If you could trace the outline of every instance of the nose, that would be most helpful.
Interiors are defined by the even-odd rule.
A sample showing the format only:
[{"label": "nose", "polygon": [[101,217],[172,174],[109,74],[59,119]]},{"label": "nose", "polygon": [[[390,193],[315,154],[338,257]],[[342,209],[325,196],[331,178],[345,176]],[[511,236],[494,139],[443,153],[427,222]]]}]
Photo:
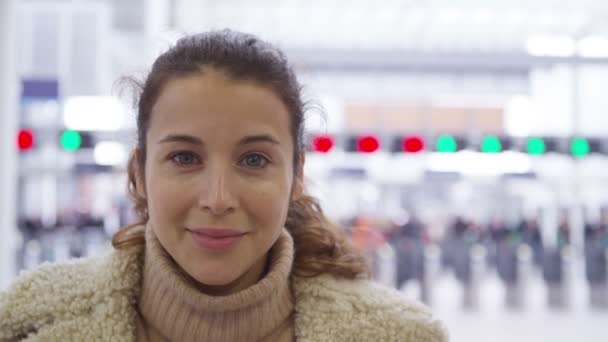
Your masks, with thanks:
[{"label": "nose", "polygon": [[203,184],[204,184],[199,192],[198,204],[199,208],[212,214],[212,215],[221,216],[233,211],[237,206],[237,199],[233,192],[232,185],[229,181],[229,172],[224,168],[216,167],[211,169],[202,176],[204,177]]}]

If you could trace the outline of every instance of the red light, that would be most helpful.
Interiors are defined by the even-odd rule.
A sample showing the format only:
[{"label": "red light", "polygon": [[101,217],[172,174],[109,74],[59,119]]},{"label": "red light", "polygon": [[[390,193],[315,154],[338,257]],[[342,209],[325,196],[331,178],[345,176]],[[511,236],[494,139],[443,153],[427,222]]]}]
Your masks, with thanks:
[{"label": "red light", "polygon": [[425,144],[424,140],[420,137],[416,136],[411,136],[404,139],[402,149],[403,147],[403,151],[410,153],[417,153],[423,150],[424,150]]},{"label": "red light", "polygon": [[19,150],[23,151],[28,150],[32,148],[34,144],[34,137],[32,131],[23,129],[19,131],[17,139],[17,143]]},{"label": "red light", "polygon": [[334,142],[332,137],[327,135],[320,135],[313,138],[313,150],[316,152],[326,153],[328,152],[333,148]]},{"label": "red light", "polygon": [[380,146],[378,138],[377,138],[373,136],[363,136],[358,139],[357,143],[357,147],[359,152],[370,153],[374,152],[378,150]]}]

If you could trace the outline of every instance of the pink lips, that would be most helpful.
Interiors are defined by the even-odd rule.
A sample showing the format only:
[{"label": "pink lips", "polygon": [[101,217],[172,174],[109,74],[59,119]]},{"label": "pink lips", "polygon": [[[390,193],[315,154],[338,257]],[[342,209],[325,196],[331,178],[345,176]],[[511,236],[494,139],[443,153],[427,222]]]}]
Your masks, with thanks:
[{"label": "pink lips", "polygon": [[235,246],[242,238],[246,233],[234,230],[226,229],[214,229],[188,229],[188,231],[195,242],[202,248],[213,250],[226,250]]}]

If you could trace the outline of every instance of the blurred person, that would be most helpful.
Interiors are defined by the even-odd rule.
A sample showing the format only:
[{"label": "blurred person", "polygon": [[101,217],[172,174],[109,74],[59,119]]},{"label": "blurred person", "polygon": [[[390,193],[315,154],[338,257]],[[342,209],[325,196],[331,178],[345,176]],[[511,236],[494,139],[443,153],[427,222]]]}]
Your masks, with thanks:
[{"label": "blurred person", "polygon": [[608,244],[608,211],[602,210],[600,214],[600,221],[594,224],[585,217],[585,242],[584,246],[585,258],[585,273],[588,283],[590,291],[590,302],[593,307],[604,308],[608,307],[608,262],[607,258]]},{"label": "blurred person", "polygon": [[449,223],[447,228],[447,232],[441,244],[442,253],[441,254],[441,263],[443,267],[448,269],[454,267],[454,257],[456,252],[457,246],[458,241],[462,240],[462,237],[466,231],[467,224],[464,218],[460,216],[456,216],[451,223]]},{"label": "blurred person", "polygon": [[378,254],[379,250],[386,242],[384,235],[377,229],[371,219],[370,219],[362,215],[355,218],[353,225],[350,229],[350,235],[353,246],[362,254],[366,261],[368,268],[373,279],[378,279],[380,267],[380,259]]},{"label": "blurred person", "polygon": [[563,214],[561,215],[560,220],[558,225],[557,244],[560,249],[566,246],[570,245],[570,227],[569,218],[568,214]]},{"label": "blurred person", "polygon": [[570,230],[569,219],[567,213],[561,213],[555,236],[556,246],[548,247],[543,251],[543,276],[548,288],[548,303],[551,308],[562,308],[567,305],[567,293],[565,288],[567,280],[564,273],[564,269],[565,261],[563,252],[568,249],[570,242]]},{"label": "blurred person", "polygon": [[424,270],[424,251],[425,245],[429,244],[429,239],[425,224],[416,217],[416,215],[412,215],[406,222],[397,226],[390,236],[390,242],[396,251],[397,259],[397,283],[400,287],[406,282],[410,280],[422,281]]},{"label": "blurred person", "polygon": [[501,233],[497,242],[497,251],[496,249],[497,262],[496,266],[499,277],[507,287],[514,287],[519,280],[518,277],[518,260],[517,253],[524,240],[523,234],[519,226],[508,225],[504,220],[501,220],[500,227]]},{"label": "blurred person", "polygon": [[365,260],[338,229],[329,222],[315,199],[306,194],[303,184],[303,115],[305,109],[298,82],[281,51],[249,34],[225,30],[184,37],[157,59],[141,88],[138,103],[138,141],[128,165],[129,189],[141,222],[121,228],[113,237],[114,250],[105,256],[42,266],[21,276],[7,292],[0,294],[0,341],[32,340],[179,341],[447,341],[446,330],[424,305],[368,281]]},{"label": "blurred person", "polygon": [[371,257],[371,256],[376,248],[385,243],[385,237],[374,225],[371,219],[364,216],[360,216],[355,219],[354,224],[351,229],[351,236],[352,244],[365,256]]},{"label": "blurred person", "polygon": [[540,229],[540,226],[536,217],[528,217],[521,222],[518,227],[518,232],[522,237],[523,242],[528,245],[531,249],[533,254],[533,263],[538,267],[542,266],[543,244],[542,237]]},{"label": "blurred person", "polygon": [[481,233],[481,239],[487,251],[487,262],[489,266],[493,267],[497,267],[498,261],[498,252],[500,244],[507,238],[508,233],[507,228],[504,221],[502,217],[496,214],[487,224],[484,229]]},{"label": "blurred person", "polygon": [[471,250],[472,246],[479,242],[479,230],[476,223],[469,219],[457,216],[450,226],[448,235],[442,244],[442,255],[444,267],[451,268],[455,276],[462,284],[466,286],[470,285],[471,279]]}]

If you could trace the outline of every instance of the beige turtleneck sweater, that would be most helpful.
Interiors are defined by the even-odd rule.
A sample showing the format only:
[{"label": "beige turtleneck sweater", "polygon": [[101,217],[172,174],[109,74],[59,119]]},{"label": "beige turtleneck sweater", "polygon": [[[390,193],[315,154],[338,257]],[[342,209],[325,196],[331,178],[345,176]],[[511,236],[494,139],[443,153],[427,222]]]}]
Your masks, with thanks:
[{"label": "beige turtleneck sweater", "polygon": [[175,262],[164,249],[151,229],[146,229],[146,243],[142,290],[138,305],[137,341],[153,342],[158,341],[214,341],[294,341],[293,313],[294,305],[289,279],[294,257],[293,239],[285,229],[269,253],[268,272],[254,285],[242,291],[226,296],[213,297],[200,292],[193,280],[186,278]]}]

